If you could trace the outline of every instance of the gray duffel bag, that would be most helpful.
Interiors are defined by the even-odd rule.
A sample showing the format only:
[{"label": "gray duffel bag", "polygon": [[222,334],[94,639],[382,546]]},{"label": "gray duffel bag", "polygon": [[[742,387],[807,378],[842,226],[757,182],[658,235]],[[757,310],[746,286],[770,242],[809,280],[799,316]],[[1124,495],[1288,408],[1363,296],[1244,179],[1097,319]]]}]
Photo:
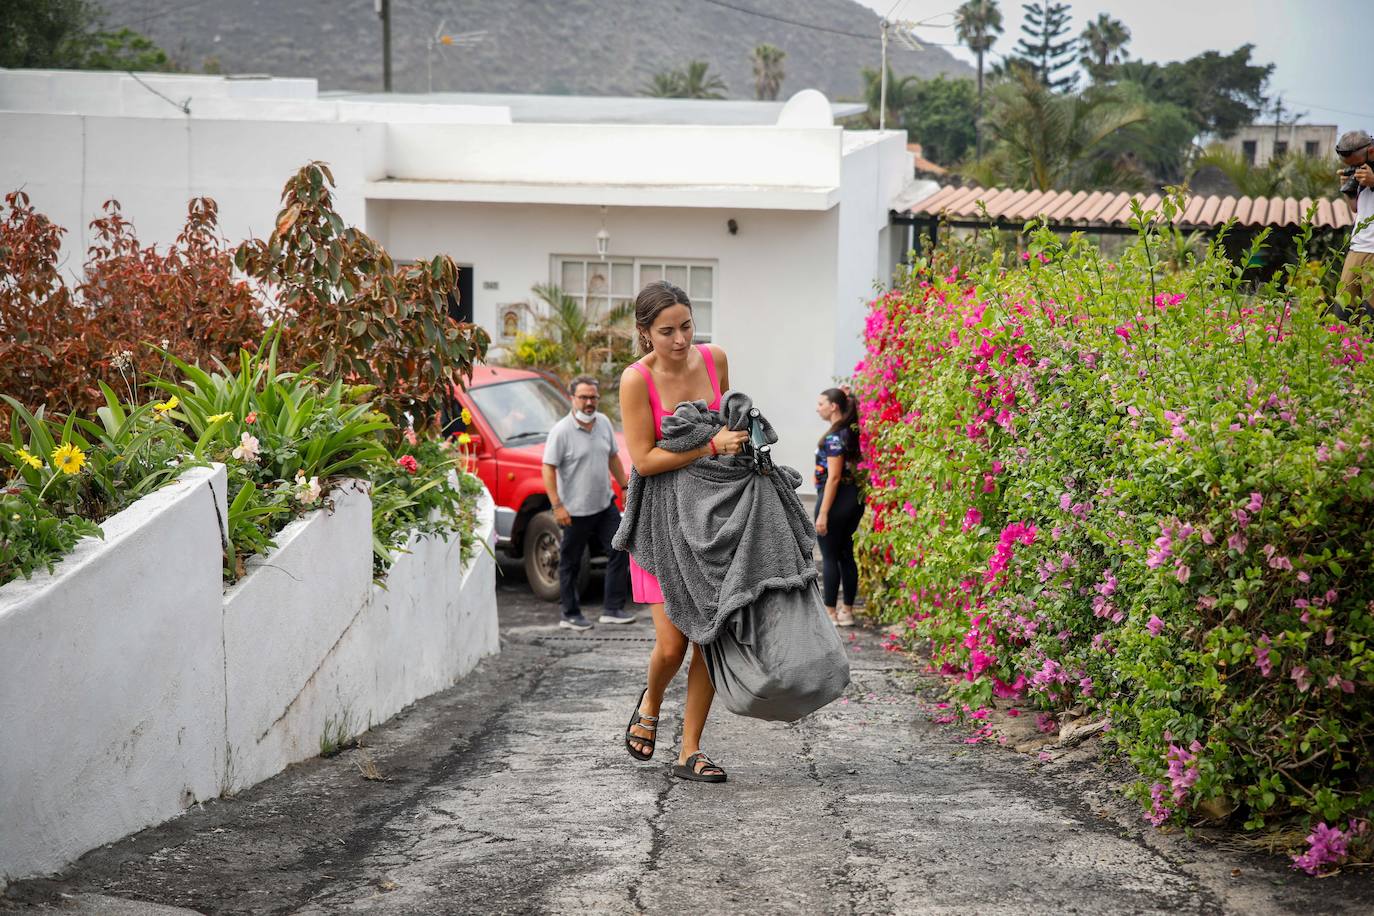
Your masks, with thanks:
[{"label": "gray duffel bag", "polygon": [[733,613],[712,642],[701,648],[714,688],[729,710],[744,717],[793,722],[840,697],[850,680],[848,656],[835,627],[826,614],[817,585],[814,580],[802,589],[764,591],[757,601]]}]

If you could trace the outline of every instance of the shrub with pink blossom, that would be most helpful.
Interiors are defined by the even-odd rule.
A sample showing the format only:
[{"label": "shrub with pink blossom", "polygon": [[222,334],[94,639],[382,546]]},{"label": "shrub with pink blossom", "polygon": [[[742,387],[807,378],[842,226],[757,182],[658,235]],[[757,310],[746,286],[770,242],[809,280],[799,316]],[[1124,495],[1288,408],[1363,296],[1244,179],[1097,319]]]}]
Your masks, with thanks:
[{"label": "shrub with pink blossom", "polygon": [[1249,283],[1219,243],[1182,271],[1161,268],[1156,224],[1173,218],[1175,202],[1165,199],[1161,213],[1138,213],[1139,238],[1112,261],[1082,236],[1063,240],[1041,227],[1030,233],[1029,258],[1011,269],[992,258],[957,264],[939,255],[916,266],[901,287],[873,301],[857,376],[869,512],[858,540],[870,604],[906,626],[908,641],[928,643],[935,668],[948,675],[957,704],[981,708],[997,695],[1052,715],[1078,705],[1111,718],[1109,737],[1140,771],[1139,797],[1155,823],[1221,816],[1252,830],[1284,820],[1335,823],[1374,815],[1374,477],[1367,469],[1374,458],[1374,342],[1330,318],[1299,238],[1299,268],[1261,285]]}]

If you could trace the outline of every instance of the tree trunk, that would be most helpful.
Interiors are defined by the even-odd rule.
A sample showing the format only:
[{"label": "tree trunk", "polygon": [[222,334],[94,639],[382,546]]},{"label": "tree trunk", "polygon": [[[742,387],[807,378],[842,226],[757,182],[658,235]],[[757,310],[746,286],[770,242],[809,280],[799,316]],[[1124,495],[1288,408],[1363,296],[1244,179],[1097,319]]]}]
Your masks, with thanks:
[{"label": "tree trunk", "polygon": [[982,155],[982,117],[983,109],[984,77],[983,58],[984,52],[980,49],[977,53],[977,106],[975,120],[975,130],[976,158],[981,159]]}]

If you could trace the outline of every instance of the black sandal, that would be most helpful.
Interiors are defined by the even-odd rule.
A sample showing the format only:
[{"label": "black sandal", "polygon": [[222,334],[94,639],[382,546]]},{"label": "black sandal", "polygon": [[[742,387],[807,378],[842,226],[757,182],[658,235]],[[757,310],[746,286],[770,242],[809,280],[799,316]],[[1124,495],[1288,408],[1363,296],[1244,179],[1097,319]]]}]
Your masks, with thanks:
[{"label": "black sandal", "polygon": [[[724,770],[710,760],[704,752],[698,751],[688,757],[685,763],[675,764],[672,768],[672,775],[685,780],[713,783],[722,783],[727,781],[727,776]],[[702,764],[699,770],[697,764]]]},{"label": "black sandal", "polygon": [[[625,745],[631,756],[640,761],[647,761],[652,758],[655,746],[656,736],[646,737],[632,733],[631,729],[636,726],[656,733],[659,716],[645,716],[640,713],[642,701],[647,691],[647,687],[641,693],[626,730],[625,737]],[[636,748],[632,742],[640,744],[642,748]],[[647,747],[647,751],[643,750],[642,747]]]}]

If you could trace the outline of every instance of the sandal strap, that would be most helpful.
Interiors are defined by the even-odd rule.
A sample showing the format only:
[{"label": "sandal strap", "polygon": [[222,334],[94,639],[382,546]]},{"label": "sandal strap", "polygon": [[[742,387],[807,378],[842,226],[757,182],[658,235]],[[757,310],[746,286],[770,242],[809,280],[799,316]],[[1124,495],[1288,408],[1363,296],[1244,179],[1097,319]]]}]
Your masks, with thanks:
[{"label": "sandal strap", "polygon": [[637,719],[636,726],[645,728],[652,731],[656,731],[659,716],[648,717],[641,715],[637,715]]},{"label": "sandal strap", "polygon": [[[707,775],[709,771],[715,771],[720,773],[724,773],[724,769],[717,765],[703,752],[699,751],[689,756],[685,762],[685,766],[691,771],[699,775]],[[703,764],[698,770],[697,763]]]}]

